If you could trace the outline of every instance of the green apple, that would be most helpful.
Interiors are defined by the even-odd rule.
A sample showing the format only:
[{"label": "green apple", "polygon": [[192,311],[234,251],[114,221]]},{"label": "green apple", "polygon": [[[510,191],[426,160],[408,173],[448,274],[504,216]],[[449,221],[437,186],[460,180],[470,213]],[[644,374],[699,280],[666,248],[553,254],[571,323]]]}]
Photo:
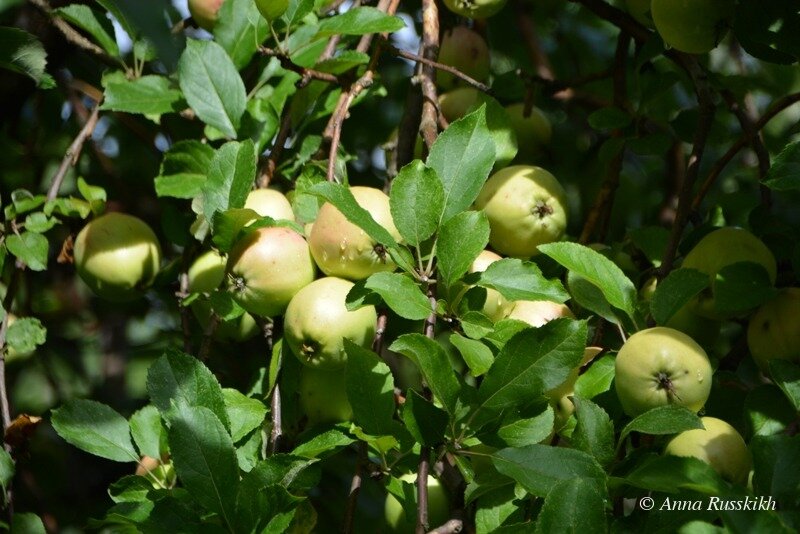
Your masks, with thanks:
[{"label": "green apple", "polygon": [[[198,257],[187,272],[189,282],[188,289],[190,293],[210,293],[220,287],[225,278],[225,271],[227,259],[214,250],[209,250]],[[244,341],[253,337],[260,331],[253,317],[247,312],[238,318],[220,323],[214,332],[214,337],[220,340]],[[204,299],[197,299],[191,305],[192,311],[204,330],[207,327],[212,314],[212,310],[210,302]]]},{"label": "green apple", "polygon": [[521,300],[512,303],[510,312],[506,318],[519,320],[527,323],[536,328],[540,327],[554,319],[566,317],[575,319],[575,317],[569,308],[564,304],[548,301],[527,301]]},{"label": "green apple", "polygon": [[[377,272],[394,270],[396,266],[384,249],[360,228],[349,221],[333,204],[325,203],[320,209],[309,235],[309,243],[312,255],[318,266],[326,275],[355,280],[364,279]],[[369,187],[358,186],[349,188],[357,203],[368,212],[377,223],[383,227],[398,241],[402,239],[394,224],[391,216],[388,196],[379,189]]]},{"label": "green apple", "polygon": [[270,23],[284,14],[289,5],[289,0],[255,0],[256,7],[264,18]]},{"label": "green apple", "polygon": [[249,193],[245,203],[244,208],[251,209],[260,216],[265,217],[270,217],[276,220],[284,220],[295,221],[295,217],[290,203],[286,196],[279,191],[267,188],[254,190]]},{"label": "green apple", "polygon": [[[486,42],[481,35],[465,26],[457,26],[450,30],[443,33],[438,60],[443,65],[450,66],[480,82],[484,82],[488,80],[490,73],[490,61],[489,50]],[[445,70],[438,70],[437,75],[437,83],[443,90],[448,90],[465,83]]]},{"label": "green apple", "polygon": [[[510,311],[511,303],[496,290],[492,289],[486,289],[486,299],[483,308],[483,313],[494,322],[496,322],[506,317]],[[493,263],[503,258],[501,256],[489,250],[483,250],[470,266],[469,273],[474,273],[483,272]]]},{"label": "green apple", "polygon": [[625,6],[630,15],[639,23],[649,28],[653,28],[654,24],[652,19],[651,8],[651,0],[625,0]]},{"label": "green apple", "polygon": [[[428,524],[429,530],[442,525],[449,520],[449,499],[446,492],[437,479],[429,475],[427,480],[428,498]],[[384,510],[386,522],[391,532],[402,534],[415,532],[416,518],[407,518],[402,505],[393,494],[387,494]],[[402,481],[416,484],[416,474],[407,474],[399,477]]]},{"label": "green apple", "polygon": [[370,347],[376,330],[377,314],[373,305],[365,306],[353,311],[348,311],[346,307],[346,296],[354,285],[352,282],[334,277],[326,277],[317,280],[298,291],[289,304],[284,317],[284,333],[286,341],[292,351],[304,365],[327,370],[341,368],[346,364],[347,356],[344,347],[344,339],[366,348]]},{"label": "green apple", "polygon": [[285,227],[263,227],[246,234],[231,250],[227,265],[228,277],[228,288],[240,306],[252,314],[264,317],[272,317],[283,313],[292,298],[298,291],[312,282],[315,276],[315,266],[306,240],[295,231]]},{"label": "green apple", "polygon": [[773,255],[763,242],[745,229],[730,227],[726,227],[715,230],[703,237],[687,255],[682,263],[682,267],[692,268],[709,275],[711,284],[710,290],[703,291],[691,304],[692,310],[699,315],[712,319],[720,320],[730,318],[731,314],[724,314],[716,310],[714,298],[714,289],[718,273],[724,268],[735,263],[750,262],[760,265],[765,268],[771,282],[775,282],[777,269],[776,261]]},{"label": "green apple", "polygon": [[518,146],[517,158],[524,160],[534,160],[542,155],[543,148],[550,143],[552,136],[552,126],[548,117],[537,107],[532,107],[526,116],[525,111],[525,105],[521,103],[506,106],[506,110],[517,138]]},{"label": "green apple", "polygon": [[735,0],[652,0],[651,7],[651,15],[656,29],[666,43],[670,46],[680,51],[694,54],[703,54],[715,48],[731,27],[735,6]]},{"label": "green apple", "polygon": [[769,362],[776,359],[787,360],[800,364],[800,288],[783,288],[775,298],[763,304],[753,315],[750,320],[747,333],[747,340],[750,351],[757,364],[765,373],[769,373]]},{"label": "green apple", "polygon": [[459,87],[439,95],[439,106],[442,114],[448,122],[453,122],[463,117],[487,101],[485,94],[472,87]]},{"label": "green apple", "polygon": [[345,373],[340,370],[321,370],[308,367],[302,367],[299,388],[300,405],[307,416],[310,424],[343,422],[351,420],[353,416],[352,408],[349,402],[345,385]]},{"label": "green apple", "polygon": [[731,425],[724,421],[713,417],[702,417],[701,420],[705,428],[685,431],[674,437],[667,445],[664,452],[669,455],[697,458],[708,464],[724,478],[729,481],[738,484],[746,484],[752,465],[752,457],[743,438]]},{"label": "green apple", "polygon": [[161,250],[157,237],[149,226],[141,220],[127,214],[112,212],[99,217],[88,223],[79,233],[74,243],[74,260],[77,271],[82,280],[100,297],[110,301],[119,302],[134,300],[142,295],[142,290],[152,282],[158,272],[161,260]]},{"label": "green apple", "polygon": [[615,382],[617,394],[624,410],[630,417],[635,417],[653,408],[669,404],[680,405],[697,412],[704,406],[709,396],[712,384],[712,369],[705,350],[690,337],[674,329],[663,327],[655,327],[637,332],[628,338],[617,355],[615,365]]},{"label": "green apple", "polygon": [[502,169],[489,178],[483,187],[475,203],[476,208],[485,212],[490,224],[490,245],[501,254],[521,258],[527,258],[536,254],[539,245],[557,241],[564,235],[567,223],[567,205],[566,194],[562,186],[551,173],[539,167],[518,165]]},{"label": "green apple", "polygon": [[449,10],[458,15],[473,19],[483,19],[491,16],[497,13],[504,7],[506,0],[444,0],[445,5]]},{"label": "green apple", "polygon": [[225,0],[188,0],[188,6],[189,12],[196,23],[202,28],[208,31],[212,31],[217,21],[219,9]]}]

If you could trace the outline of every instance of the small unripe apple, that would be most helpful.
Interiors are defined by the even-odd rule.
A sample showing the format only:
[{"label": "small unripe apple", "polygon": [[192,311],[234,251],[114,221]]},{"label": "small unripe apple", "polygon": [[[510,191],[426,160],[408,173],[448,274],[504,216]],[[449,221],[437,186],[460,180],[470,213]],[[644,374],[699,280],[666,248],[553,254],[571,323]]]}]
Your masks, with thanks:
[{"label": "small unripe apple", "polygon": [[444,0],[445,5],[449,10],[458,15],[473,19],[483,19],[491,16],[497,13],[504,7],[506,0]]},{"label": "small unripe apple", "polygon": [[442,114],[448,122],[453,122],[463,117],[487,101],[483,92],[471,87],[459,87],[439,95],[439,106]]},{"label": "small unripe apple", "polygon": [[[430,528],[435,528],[445,523],[449,518],[449,500],[446,492],[437,479],[429,475],[427,480],[428,498],[428,522]],[[416,517],[411,520],[407,518],[402,505],[393,494],[387,494],[384,510],[386,522],[393,533],[406,534],[414,531],[416,523]],[[416,484],[417,475],[413,474],[407,474],[398,478],[406,482]]]},{"label": "small unripe apple", "polygon": [[142,290],[152,282],[158,272],[161,260],[161,250],[157,237],[149,226],[141,220],[127,214],[112,212],[99,217],[88,223],[79,233],[74,243],[74,260],[77,271],[82,280],[100,297],[110,301],[119,302],[134,300],[142,295]]},{"label": "small unripe apple", "polygon": [[746,484],[752,465],[752,457],[743,438],[731,425],[724,421],[713,417],[702,417],[701,421],[705,428],[685,431],[674,437],[665,448],[665,453],[669,455],[697,458],[708,464],[724,478],[729,481],[738,484]]},{"label": "small unripe apple", "polygon": [[269,23],[282,16],[288,8],[289,0],[255,0],[256,6],[260,13]]},{"label": "small unripe apple", "polygon": [[651,14],[656,29],[666,43],[674,48],[683,52],[695,54],[703,54],[715,48],[726,34],[731,25],[735,7],[735,0],[652,0],[651,7]]},{"label": "small unripe apple", "polygon": [[558,241],[565,233],[567,222],[567,205],[566,194],[562,186],[551,173],[539,167],[517,165],[502,169],[489,178],[477,198],[475,204],[476,208],[485,212],[490,224],[490,245],[499,252],[512,257],[527,258],[536,254],[539,245]]},{"label": "small unripe apple", "polygon": [[[189,282],[188,289],[190,293],[210,293],[220,287],[225,278],[225,271],[227,259],[214,250],[209,250],[198,257],[187,272]],[[244,341],[253,337],[259,332],[258,326],[253,317],[247,312],[238,318],[220,323],[214,332],[214,337],[220,340]],[[208,300],[199,299],[190,304],[193,313],[204,330],[207,328],[212,314],[212,307]]]},{"label": "small unripe apple", "polygon": [[518,148],[518,158],[525,160],[533,160],[540,157],[545,146],[549,144],[552,138],[552,126],[548,117],[537,107],[532,107],[526,116],[525,111],[525,106],[522,102],[506,106],[506,110],[517,138]]},{"label": "small unripe apple", "polygon": [[511,310],[506,318],[519,320],[527,323],[536,328],[540,327],[552,320],[565,317],[574,319],[575,317],[569,308],[564,304],[548,301],[528,301],[522,300],[513,302]]},{"label": "small unripe apple", "polygon": [[[465,26],[457,26],[443,34],[438,60],[442,64],[450,66],[480,82],[488,80],[490,73],[490,61],[489,50],[486,42],[481,35]],[[437,83],[443,90],[448,90],[464,83],[460,79],[441,69],[437,74]]]},{"label": "small unripe apple", "polygon": [[800,363],[800,288],[786,288],[781,290],[775,298],[763,304],[751,317],[747,333],[747,339],[750,352],[762,371],[769,373],[769,362],[776,359],[787,360],[796,363]]},{"label": "small unripe apple", "polygon": [[344,344],[344,338],[364,348],[370,347],[376,330],[377,314],[374,306],[365,306],[353,311],[348,311],[346,307],[346,297],[354,284],[349,281],[333,277],[326,277],[314,281],[297,292],[286,310],[284,321],[284,333],[286,341],[292,351],[305,366],[328,370],[342,368],[347,360]]},{"label": "small unripe apple", "polygon": [[651,0],[625,0],[625,5],[628,12],[637,22],[649,28],[654,28],[651,11]]},{"label": "small unripe apple", "polygon": [[244,208],[254,210],[259,216],[266,217],[270,217],[276,220],[284,220],[295,221],[295,217],[290,203],[286,196],[277,190],[267,188],[265,189],[257,189],[249,193],[245,203]]},{"label": "small unripe apple", "polygon": [[630,417],[635,417],[653,408],[670,404],[680,405],[697,412],[704,406],[710,394],[712,382],[712,369],[706,353],[692,338],[674,329],[663,327],[655,327],[637,332],[628,338],[617,355],[615,363],[615,380],[616,392],[624,410]]},{"label": "small unripe apple", "polygon": [[775,282],[777,270],[776,261],[773,255],[763,242],[745,229],[731,227],[726,227],[715,230],[703,237],[687,255],[681,266],[698,270],[708,275],[710,279],[710,290],[704,290],[691,304],[692,310],[699,315],[712,319],[720,320],[729,318],[736,314],[723,313],[716,310],[714,295],[717,275],[724,268],[735,263],[750,262],[760,265],[765,269],[771,282]]},{"label": "small unripe apple", "polygon": [[[382,246],[376,242],[360,228],[347,220],[345,216],[331,203],[325,203],[320,209],[309,235],[309,245],[315,261],[319,267],[326,275],[355,280],[364,279],[377,272],[394,270],[396,266]],[[376,222],[384,228],[397,240],[402,239],[394,224],[391,216],[388,196],[379,189],[368,187],[357,186],[349,188],[357,203],[368,212]]]},{"label": "small unripe apple", "polygon": [[196,23],[202,28],[208,31],[212,31],[217,21],[219,10],[224,0],[188,0],[188,6],[189,12]]},{"label": "small unripe apple", "polygon": [[[512,304],[496,290],[487,288],[486,291],[486,299],[483,308],[483,313],[494,322],[496,322],[508,316]],[[499,255],[489,250],[483,250],[473,262],[469,269],[469,273],[474,273],[483,272],[493,263],[503,258]]]},{"label": "small unripe apple", "polygon": [[345,383],[345,373],[340,370],[320,370],[308,367],[302,367],[299,387],[300,405],[307,416],[310,424],[323,423],[337,423],[351,420],[353,416],[353,411],[348,399]]},{"label": "small unripe apple", "polygon": [[250,313],[264,317],[272,317],[283,313],[292,298],[299,290],[312,282],[315,276],[315,266],[306,240],[295,231],[284,227],[262,227],[248,234],[237,243],[231,251],[227,265],[229,289],[240,306]]}]

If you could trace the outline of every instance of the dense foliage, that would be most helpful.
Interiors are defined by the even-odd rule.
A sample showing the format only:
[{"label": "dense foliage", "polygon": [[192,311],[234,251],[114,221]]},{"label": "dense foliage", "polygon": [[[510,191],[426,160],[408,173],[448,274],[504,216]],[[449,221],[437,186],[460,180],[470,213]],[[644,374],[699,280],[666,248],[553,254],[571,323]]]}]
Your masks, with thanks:
[{"label": "dense foliage", "polygon": [[3,318],[0,329],[0,405],[6,445],[0,458],[6,524],[15,532],[98,530],[118,532],[428,532],[674,531],[789,532],[800,530],[800,288],[800,121],[800,8],[785,0],[617,0],[412,0],[260,0],[120,1],[0,0],[0,179]]}]

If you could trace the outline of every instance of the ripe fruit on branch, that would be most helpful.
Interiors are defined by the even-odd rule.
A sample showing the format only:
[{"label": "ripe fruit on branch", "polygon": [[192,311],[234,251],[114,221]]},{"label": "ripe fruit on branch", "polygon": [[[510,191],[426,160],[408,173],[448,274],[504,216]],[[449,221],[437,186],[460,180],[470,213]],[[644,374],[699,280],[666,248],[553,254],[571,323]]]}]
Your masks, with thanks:
[{"label": "ripe fruit on branch", "polygon": [[[210,293],[220,287],[225,278],[226,258],[213,250],[209,250],[197,258],[187,272],[189,282],[188,289],[190,293]],[[214,337],[221,340],[232,340],[238,342],[244,341],[255,336],[259,330],[254,318],[248,313],[244,313],[241,317],[228,321],[221,322],[214,332]],[[207,328],[213,312],[209,300],[199,299],[190,304],[192,311],[204,330]]]},{"label": "ripe fruit on branch", "polygon": [[[511,303],[496,290],[486,288],[486,299],[483,308],[483,313],[494,322],[501,320],[507,316],[511,305]],[[473,262],[469,269],[469,273],[483,272],[494,262],[503,258],[492,251],[483,250]]]},{"label": "ripe fruit on branch", "polygon": [[[465,26],[457,26],[443,34],[438,61],[443,64],[453,67],[479,82],[484,82],[489,79],[490,69],[490,63],[489,50],[486,42],[481,35]],[[465,83],[458,78],[441,69],[437,74],[437,83],[443,90],[448,90]]]},{"label": "ripe fruit on branch", "polygon": [[685,431],[674,437],[665,448],[665,454],[684,457],[695,457],[708,464],[724,478],[732,483],[743,484],[747,481],[752,464],[752,457],[743,438],[731,425],[724,421],[713,417],[702,417],[701,420],[705,428]]},{"label": "ripe fruit on branch", "polygon": [[511,310],[507,318],[519,320],[527,323],[536,328],[540,327],[552,320],[565,317],[576,318],[569,308],[564,304],[548,301],[513,301]]},{"label": "ripe fruit on branch", "polygon": [[218,17],[219,10],[224,0],[188,0],[188,6],[189,12],[196,23],[202,28],[210,32],[214,27]]},{"label": "ripe fruit on branch", "polygon": [[[449,518],[449,500],[446,492],[437,479],[429,475],[427,480],[428,498],[428,522],[431,528],[444,524]],[[386,523],[392,532],[405,534],[414,531],[417,517],[407,518],[402,505],[392,494],[388,494],[384,506]],[[407,474],[398,478],[403,481],[416,484],[417,475],[413,474]]]},{"label": "ripe fruit on branch", "polygon": [[[349,221],[333,204],[325,203],[320,209],[309,236],[309,245],[314,259],[319,267],[326,275],[355,280],[364,279],[377,272],[394,270],[396,266],[389,257],[384,247],[376,242],[360,228]],[[397,240],[402,239],[392,220],[388,196],[379,189],[368,187],[357,186],[350,189],[358,204],[367,211],[377,223],[383,227]]]},{"label": "ripe fruit on branch", "polygon": [[290,302],[285,314],[284,326],[285,338],[292,351],[304,365],[326,370],[337,369],[345,365],[347,357],[344,347],[345,338],[356,344],[366,348],[370,346],[376,329],[377,313],[373,306],[365,306],[353,311],[348,311],[345,302],[348,293],[354,284],[346,280],[333,277],[327,277],[316,280],[299,291]]},{"label": "ripe fruit on branch", "polygon": [[518,158],[525,160],[532,160],[542,155],[543,147],[549,144],[552,138],[552,126],[548,117],[537,107],[532,107],[526,117],[525,112],[525,107],[523,103],[508,105],[506,109],[518,142]]},{"label": "ripe fruit on branch", "polygon": [[724,319],[729,318],[734,314],[722,313],[716,310],[714,295],[717,275],[724,268],[735,263],[750,262],[760,265],[766,270],[771,284],[775,282],[777,269],[775,257],[762,241],[746,230],[732,227],[725,227],[711,232],[700,240],[697,244],[687,255],[682,264],[683,267],[696,269],[709,275],[711,284],[710,291],[706,290],[699,295],[692,303],[692,310],[701,316],[713,319]]},{"label": "ripe fruit on branch", "polygon": [[449,10],[458,15],[473,19],[483,19],[491,16],[497,13],[504,7],[506,0],[444,0],[445,5]]},{"label": "ripe fruit on branch", "polygon": [[708,52],[717,46],[730,28],[735,8],[735,0],[652,0],[651,7],[651,15],[656,29],[666,43],[676,49],[686,53],[701,54]]},{"label": "ripe fruit on branch", "polygon": [[256,189],[249,193],[245,203],[244,208],[254,210],[259,216],[266,217],[270,217],[276,220],[286,220],[295,221],[295,217],[290,203],[286,196],[277,190],[267,188],[265,189]]},{"label": "ripe fruit on branch", "polygon": [[282,16],[287,9],[289,4],[289,0],[255,0],[256,6],[260,13],[269,23]]},{"label": "ripe fruit on branch", "polygon": [[99,296],[110,301],[121,302],[133,300],[141,296],[142,290],[150,284],[158,272],[161,260],[161,250],[157,237],[149,226],[138,218],[125,214],[112,212],[97,218],[87,224],[79,233],[74,244],[74,260],[77,271],[82,280]]},{"label": "ripe fruit on branch", "polygon": [[781,290],[775,298],[763,304],[752,316],[748,327],[747,336],[748,345],[751,353],[756,362],[766,374],[769,370],[769,362],[775,359],[789,360],[795,363],[800,363],[800,288],[786,288]]},{"label": "ripe fruit on branch", "polygon": [[236,244],[230,254],[227,265],[228,277],[228,287],[236,300],[247,312],[264,317],[271,317],[283,313],[293,296],[302,288],[314,281],[315,267],[306,240],[295,231],[284,227],[264,227],[249,233]]},{"label": "ripe fruit on branch", "polygon": [[310,424],[323,423],[334,423],[352,420],[353,412],[348,399],[345,384],[345,376],[343,371],[320,370],[307,367],[302,367],[299,387],[300,405],[307,416]]},{"label": "ripe fruit on branch", "polygon": [[627,340],[617,355],[615,365],[616,372],[615,381],[617,394],[624,410],[630,417],[635,417],[653,408],[669,404],[677,404],[697,412],[703,407],[709,396],[712,383],[712,369],[704,349],[688,336],[674,329],[663,327],[656,327],[637,332]]},{"label": "ripe fruit on branch", "polygon": [[536,254],[539,245],[559,240],[565,232],[567,221],[566,193],[561,185],[551,173],[539,167],[518,165],[508,167],[497,172],[486,182],[475,203],[476,208],[485,212],[490,224],[490,243],[492,248],[505,255],[522,258],[527,258]]}]

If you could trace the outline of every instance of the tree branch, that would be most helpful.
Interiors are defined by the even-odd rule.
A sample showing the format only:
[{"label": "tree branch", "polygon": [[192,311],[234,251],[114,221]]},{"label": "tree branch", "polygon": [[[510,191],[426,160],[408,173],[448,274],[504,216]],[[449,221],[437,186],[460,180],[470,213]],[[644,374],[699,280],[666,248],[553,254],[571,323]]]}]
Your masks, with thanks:
[{"label": "tree branch", "polygon": [[[420,70],[420,83],[423,97],[420,130],[426,146],[430,150],[438,134],[438,127],[439,107],[436,85],[436,70],[430,63],[426,64],[423,63]],[[419,55],[428,60],[434,62],[438,59],[439,49],[439,20],[437,4],[435,0],[422,0],[423,14],[422,53]]]},{"label": "tree branch", "polygon": [[57,171],[52,180],[47,196],[47,201],[52,201],[57,197],[64,178],[68,170],[72,167],[76,165],[84,144],[87,139],[91,136],[97,124],[100,110],[100,102],[97,102],[94,107],[87,121],[67,150]]},{"label": "tree branch", "polygon": [[387,43],[385,47],[390,54],[423,64],[442,71],[448,72],[476,89],[488,94],[493,94],[490,87],[476,80],[452,66],[446,65],[419,55],[399,49]]},{"label": "tree branch", "polygon": [[273,57],[277,58],[284,69],[292,71],[300,75],[304,78],[308,78],[335,84],[341,84],[340,79],[335,75],[304,67],[294,63],[291,59],[285,52],[266,47],[261,46],[258,51],[266,57]]},{"label": "tree branch", "polygon": [[460,519],[451,519],[442,525],[428,532],[428,534],[456,534],[460,533],[463,529],[463,521]]},{"label": "tree branch", "polygon": [[343,530],[344,534],[350,534],[353,530],[355,516],[355,512],[357,508],[358,496],[360,492],[363,477],[362,473],[365,465],[368,460],[367,455],[367,446],[366,442],[360,441],[358,447],[358,456],[356,462],[355,472],[351,482],[351,486],[349,491],[344,523]]}]

